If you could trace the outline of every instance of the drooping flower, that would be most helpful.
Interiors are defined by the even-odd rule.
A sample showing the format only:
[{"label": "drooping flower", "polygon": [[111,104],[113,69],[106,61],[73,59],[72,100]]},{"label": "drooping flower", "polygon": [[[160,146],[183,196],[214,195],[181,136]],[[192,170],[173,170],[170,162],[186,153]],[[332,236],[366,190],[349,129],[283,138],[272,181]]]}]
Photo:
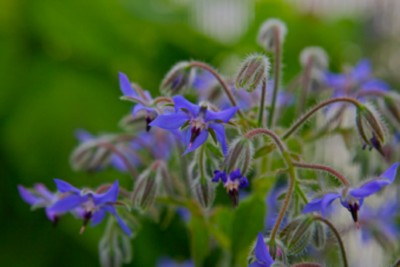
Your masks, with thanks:
[{"label": "drooping flower", "polygon": [[329,72],[325,73],[325,82],[327,86],[334,89],[334,97],[345,96],[352,96],[362,100],[365,95],[372,92],[385,92],[390,89],[388,85],[383,81],[372,77],[371,64],[369,60],[363,59],[348,73],[341,74],[337,74]]},{"label": "drooping flower", "polygon": [[269,253],[268,249],[265,243],[264,244],[264,239],[261,233],[259,233],[257,238],[256,245],[254,249],[255,259],[255,261],[250,264],[249,267],[271,267],[274,262],[274,261]]},{"label": "drooping flower", "polygon": [[40,184],[35,184],[33,188],[31,189],[26,188],[22,185],[18,185],[18,190],[20,195],[23,200],[34,208],[45,208],[46,216],[47,214],[48,219],[55,223],[57,222],[58,218],[57,213],[50,211],[49,208],[52,205],[59,199],[60,195],[56,193],[49,191],[45,185],[38,183]]},{"label": "drooping flower", "polygon": [[363,184],[359,187],[355,188],[344,188],[341,193],[333,192],[328,193],[321,197],[314,199],[310,202],[304,207],[303,213],[307,213],[317,211],[321,212],[324,215],[326,215],[329,205],[335,200],[339,198],[342,206],[349,210],[355,223],[358,225],[358,214],[359,210],[363,204],[364,198],[369,196],[379,191],[384,187],[388,185],[393,183],[396,176],[397,170],[399,163],[395,163],[390,167],[382,174],[377,178],[371,180]]},{"label": "drooping flower", "polygon": [[234,206],[237,206],[239,199],[239,188],[243,188],[248,186],[248,181],[246,177],[241,174],[240,169],[235,169],[237,170],[232,171],[228,176],[225,171],[220,171],[218,170],[214,171],[214,176],[212,180],[212,181],[217,183],[220,181],[222,181],[226,190],[228,194],[231,199]]},{"label": "drooping flower", "polygon": [[82,232],[90,221],[92,226],[94,226],[102,222],[106,215],[107,212],[113,215],[124,232],[130,236],[132,232],[119,215],[114,207],[117,201],[119,188],[118,181],[117,179],[110,188],[104,193],[98,194],[91,191],[84,190],[80,190],[66,182],[58,179],[54,179],[58,190],[64,196],[47,209],[51,212],[58,214],[63,214],[74,210],[83,220],[83,226],[81,230]]},{"label": "drooping flower", "polygon": [[193,104],[181,96],[175,96],[173,99],[175,106],[175,113],[159,115],[155,120],[150,123],[150,126],[157,126],[164,129],[172,131],[172,132],[181,128],[182,130],[182,138],[187,147],[185,154],[193,151],[206,141],[210,132],[215,135],[217,141],[221,144],[223,153],[226,154],[227,148],[225,133],[223,123],[227,123],[235,114],[238,108],[234,107],[217,112],[211,110],[205,105],[197,105]]},{"label": "drooping flower", "polygon": [[146,130],[149,131],[150,127],[149,125],[154,118],[156,118],[158,114],[154,105],[153,100],[149,92],[143,90],[136,84],[134,88],[125,73],[119,72],[119,82],[120,88],[124,96],[124,98],[132,101],[138,103],[134,107],[132,111],[133,116],[137,116],[141,112],[143,112],[145,117],[146,123]]}]

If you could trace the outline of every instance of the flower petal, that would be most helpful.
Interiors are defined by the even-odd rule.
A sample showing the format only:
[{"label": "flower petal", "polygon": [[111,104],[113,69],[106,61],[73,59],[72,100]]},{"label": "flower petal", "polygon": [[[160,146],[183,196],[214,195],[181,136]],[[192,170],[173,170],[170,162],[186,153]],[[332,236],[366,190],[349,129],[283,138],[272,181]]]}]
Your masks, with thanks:
[{"label": "flower petal", "polygon": [[133,88],[128,78],[125,73],[119,72],[119,82],[120,88],[123,94],[126,96],[138,97],[138,95],[134,89]]},{"label": "flower petal", "polygon": [[385,179],[387,179],[391,182],[389,183],[393,183],[397,173],[397,169],[399,165],[399,163],[395,163],[390,167],[382,174],[378,177]]},{"label": "flower petal", "polygon": [[216,112],[209,110],[208,109],[205,117],[205,121],[221,121],[225,123],[227,123],[235,114],[239,108],[237,107],[231,107],[233,108],[229,108],[222,111]]},{"label": "flower petal", "polygon": [[78,194],[80,194],[80,190],[70,184],[69,183],[59,179],[54,179],[54,181],[59,192],[64,193],[68,192],[72,192]]},{"label": "flower petal", "polygon": [[340,198],[340,194],[338,193],[328,193],[323,196],[319,198],[316,198],[314,199],[305,206],[303,210],[303,213],[307,213],[317,211],[321,212],[322,214],[326,214],[327,210],[327,208],[332,202],[338,198]]},{"label": "flower petal", "polygon": [[371,65],[369,60],[365,59],[364,59],[360,61],[359,61],[357,65],[353,68],[352,73],[351,75],[355,82],[360,82],[364,81],[369,78],[369,77],[371,73]]},{"label": "flower petal", "polygon": [[93,214],[91,220],[91,226],[95,226],[102,222],[105,217],[106,213],[106,212],[107,211],[102,208],[99,209],[95,212]]},{"label": "flower petal", "polygon": [[94,139],[94,136],[87,131],[83,129],[77,129],[75,132],[75,136],[80,142],[84,142],[89,141]]},{"label": "flower petal", "polygon": [[34,205],[38,203],[41,199],[36,196],[27,189],[24,187],[20,185],[18,185],[18,189],[20,196],[24,201],[30,205]]},{"label": "flower petal", "polygon": [[187,149],[186,150],[183,155],[187,154],[188,153],[193,151],[203,144],[207,140],[208,136],[208,131],[203,129],[191,145],[189,142],[189,145]]},{"label": "flower petal", "polygon": [[114,207],[109,205],[106,206],[104,206],[104,210],[105,210],[113,215],[116,219],[118,223],[124,232],[129,236],[133,235],[131,230],[125,223],[117,213]]},{"label": "flower petal", "polygon": [[177,129],[187,122],[190,118],[188,115],[182,112],[178,112],[178,113],[162,115],[160,115],[149,124],[151,126],[156,126],[160,128],[168,130]]},{"label": "flower petal", "polygon": [[178,95],[178,96],[173,97],[173,100],[175,105],[175,109],[178,113],[179,109],[182,109],[187,110],[193,117],[197,117],[198,114],[200,110],[200,108],[199,106],[192,103],[187,100],[182,96]]},{"label": "flower petal", "polygon": [[86,201],[88,201],[88,197],[87,195],[83,196],[74,194],[71,194],[61,199],[56,202],[50,207],[49,207],[48,211],[52,213],[64,213],[72,210],[76,208]]},{"label": "flower petal", "polygon": [[97,206],[102,205],[108,203],[113,203],[117,201],[119,188],[118,180],[116,180],[113,184],[108,190],[108,191],[102,194],[93,194],[93,200],[95,205]]},{"label": "flower petal", "polygon": [[263,237],[261,233],[259,233],[257,239],[255,249],[255,254],[257,261],[267,265],[262,265],[265,266],[269,266],[274,262],[268,251],[266,244],[265,245]]},{"label": "flower petal", "polygon": [[209,124],[209,128],[213,129],[215,133],[217,141],[221,144],[221,147],[224,155],[226,156],[228,149],[227,143],[226,142],[225,131],[223,125],[215,123],[211,123],[213,124]]}]

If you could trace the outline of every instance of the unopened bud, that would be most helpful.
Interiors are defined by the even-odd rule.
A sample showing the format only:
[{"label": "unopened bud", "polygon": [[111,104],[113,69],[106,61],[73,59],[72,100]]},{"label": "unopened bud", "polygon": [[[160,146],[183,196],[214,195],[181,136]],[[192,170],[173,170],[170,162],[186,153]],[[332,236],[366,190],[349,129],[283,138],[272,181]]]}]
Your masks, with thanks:
[{"label": "unopened bud", "polygon": [[109,163],[110,158],[111,154],[112,154],[110,150],[104,147],[99,146],[97,141],[93,140],[93,141],[84,142],[73,151],[70,158],[71,165],[74,170],[93,171],[101,169]]},{"label": "unopened bud", "polygon": [[384,151],[383,153],[382,147],[384,143],[385,138],[383,125],[377,112],[372,106],[368,106],[363,105],[363,106],[357,108],[356,121],[356,125],[360,136],[364,143],[363,148],[367,147],[370,149],[374,148],[380,153],[384,156]]},{"label": "unopened bud", "polygon": [[191,86],[194,77],[195,71],[194,69],[190,67],[189,62],[183,61],[185,62],[180,62],[173,66],[170,71],[166,74],[160,86],[160,91],[168,95],[173,95],[182,93],[186,89]]},{"label": "unopened bud", "polygon": [[212,182],[207,179],[203,178],[198,178],[193,181],[192,185],[192,189],[193,195],[203,208],[207,209],[207,208],[211,207],[215,197],[215,186]]},{"label": "unopened bud", "polygon": [[139,176],[135,184],[134,189],[132,194],[132,198],[133,204],[137,207],[144,209],[151,205],[154,201],[159,192],[161,181],[160,169],[160,165],[158,161],[154,163]]},{"label": "unopened bud", "polygon": [[313,221],[309,216],[304,218],[298,219],[291,222],[282,232],[282,236],[286,242],[289,255],[298,255],[303,252],[306,247],[309,243],[311,236],[310,227]]},{"label": "unopened bud", "polygon": [[245,176],[251,164],[254,152],[253,144],[249,138],[239,137],[233,141],[228,152],[225,163],[227,173],[230,173],[236,169],[240,169],[243,176]]},{"label": "unopened bud", "polygon": [[314,226],[312,238],[312,242],[316,249],[320,250],[321,249],[325,247],[326,241],[326,234],[325,227],[323,224],[316,222],[315,221]]},{"label": "unopened bud", "polygon": [[260,54],[250,55],[250,56],[246,58],[240,67],[239,71],[236,77],[236,87],[245,89],[249,92],[253,91],[264,82],[268,81],[268,73],[270,68],[270,64],[269,59],[264,55]]},{"label": "unopened bud", "polygon": [[275,46],[280,46],[284,41],[287,32],[287,28],[285,24],[285,23],[278,19],[269,19],[264,22],[260,28],[257,39],[258,44],[268,51],[271,51],[277,47]]},{"label": "unopened bud", "polygon": [[400,95],[396,93],[392,92],[386,94],[385,95],[382,99],[381,97],[380,100],[378,103],[380,103],[380,107],[385,113],[395,124],[400,125]]},{"label": "unopened bud", "polygon": [[319,81],[324,78],[324,71],[327,69],[328,65],[328,57],[325,51],[320,47],[307,47],[302,50],[302,51],[300,55],[300,62],[303,68],[310,68],[310,74],[312,79]]}]

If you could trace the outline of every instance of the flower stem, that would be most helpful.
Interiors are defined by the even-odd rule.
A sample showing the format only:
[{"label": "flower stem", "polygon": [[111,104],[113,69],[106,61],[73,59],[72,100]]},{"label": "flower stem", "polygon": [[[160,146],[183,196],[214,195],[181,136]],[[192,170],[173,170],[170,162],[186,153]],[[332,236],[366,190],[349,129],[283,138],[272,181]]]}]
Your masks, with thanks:
[{"label": "flower stem", "polygon": [[259,127],[263,127],[264,126],[263,123],[264,120],[263,119],[264,116],[263,115],[265,107],[265,99],[267,87],[267,81],[265,78],[262,83],[262,92],[261,96],[259,109],[258,124]]},{"label": "flower stem", "polygon": [[302,80],[302,89],[301,93],[300,100],[297,107],[297,114],[298,114],[304,111],[304,107],[306,106],[307,99],[307,95],[309,90],[311,78],[310,80],[311,70],[311,69],[313,65],[313,61],[312,57],[310,57],[305,66],[304,71],[301,78]]},{"label": "flower stem", "polygon": [[344,102],[352,104],[358,108],[362,107],[362,104],[357,100],[353,98],[349,97],[339,97],[335,98],[332,98],[321,102],[313,107],[307,112],[300,117],[282,136],[282,140],[284,140],[288,138],[292,134],[302,125],[306,122],[308,118],[312,116],[317,111],[324,107],[337,102]]},{"label": "flower stem", "polygon": [[[191,61],[189,64],[190,67],[195,67],[203,69],[211,73],[218,81],[222,87],[229,100],[233,106],[238,106],[236,100],[231,91],[228,84],[226,82],[216,70],[209,65],[205,63],[198,61]],[[243,117],[243,114],[239,108],[238,113],[240,117]]]},{"label": "flower stem", "polygon": [[319,170],[327,172],[339,179],[343,185],[347,187],[350,186],[350,183],[346,177],[334,169],[328,166],[323,165],[319,164],[312,164],[297,162],[293,162],[293,164],[295,167],[308,169]]},{"label": "flower stem", "polygon": [[280,38],[279,31],[280,30],[276,29],[274,31],[275,42],[276,40],[274,55],[275,53],[274,66],[274,84],[273,91],[272,100],[269,113],[267,126],[270,128],[272,127],[275,108],[277,95],[279,88],[281,76],[281,42]]},{"label": "flower stem", "polygon": [[332,231],[334,234],[338,242],[340,250],[342,255],[343,265],[344,267],[348,267],[348,263],[346,253],[344,247],[344,245],[339,233],[332,223],[326,219],[320,216],[316,215],[314,215],[313,218],[316,221],[320,221],[327,225]]}]

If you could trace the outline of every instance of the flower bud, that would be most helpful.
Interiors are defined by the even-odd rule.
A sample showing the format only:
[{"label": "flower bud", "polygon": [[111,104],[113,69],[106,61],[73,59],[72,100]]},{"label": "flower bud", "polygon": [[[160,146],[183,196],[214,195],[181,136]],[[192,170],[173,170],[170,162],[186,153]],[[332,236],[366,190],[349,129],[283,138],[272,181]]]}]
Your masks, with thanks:
[{"label": "flower bud", "polygon": [[137,207],[144,209],[151,205],[154,201],[159,191],[161,182],[160,167],[160,162],[156,161],[138,177],[133,190],[132,197],[133,204]]},{"label": "flower bud", "polygon": [[85,142],[78,146],[72,153],[70,160],[73,169],[76,170],[93,171],[101,169],[109,163],[111,154],[112,154],[110,150],[104,147],[98,146],[98,141],[95,140],[91,141]]},{"label": "flower bud", "polygon": [[225,162],[227,173],[230,173],[236,169],[240,169],[242,174],[246,175],[247,171],[248,171],[252,161],[254,150],[253,144],[250,139],[241,137],[239,137],[233,141],[228,152]]},{"label": "flower bud", "polygon": [[208,209],[212,204],[214,200],[215,196],[215,186],[208,180],[204,178],[199,177],[192,182],[192,189],[193,195],[203,208]]},{"label": "flower bud", "polygon": [[259,54],[254,54],[247,57],[240,67],[239,72],[236,77],[236,87],[245,89],[249,92],[253,91],[264,82],[268,81],[268,73],[270,68],[270,64],[269,59],[265,55]]},{"label": "flower bud", "polygon": [[191,86],[194,77],[195,71],[194,69],[190,67],[189,62],[185,61],[175,64],[171,69],[166,75],[163,80],[160,86],[160,91],[167,95],[171,95],[180,94],[186,89]]},{"label": "flower bud", "polygon": [[325,247],[326,241],[326,235],[325,226],[322,224],[318,222],[315,222],[314,225],[313,233],[312,237],[312,242],[316,249],[320,249],[319,250]]},{"label": "flower bud", "polygon": [[282,232],[282,237],[286,242],[289,255],[298,255],[303,252],[307,245],[308,245],[311,238],[310,226],[312,225],[313,220],[309,216],[304,218],[298,219],[291,222]]},{"label": "flower bud", "polygon": [[320,47],[307,47],[302,50],[302,51],[300,55],[300,64],[301,64],[303,68],[310,68],[310,72],[311,78],[316,79],[314,80],[321,81],[324,77],[324,71],[327,69],[328,65],[328,57],[325,51]]},{"label": "flower bud", "polygon": [[383,126],[379,116],[376,111],[372,106],[362,106],[357,108],[356,121],[356,125],[360,136],[364,143],[363,148],[369,147],[369,149],[375,148],[376,150],[384,156],[384,152],[383,151],[382,146],[384,142],[385,135]]},{"label": "flower bud", "polygon": [[383,98],[379,98],[380,101],[378,102],[380,106],[380,107],[388,118],[390,119],[392,123],[396,125],[400,125],[400,95],[396,93],[392,92],[388,92]]},{"label": "flower bud", "polygon": [[286,37],[287,29],[285,23],[278,19],[269,19],[264,22],[260,28],[257,39],[258,44],[268,51],[272,51],[272,50],[276,49],[276,46],[280,46],[284,41],[285,35]]}]

